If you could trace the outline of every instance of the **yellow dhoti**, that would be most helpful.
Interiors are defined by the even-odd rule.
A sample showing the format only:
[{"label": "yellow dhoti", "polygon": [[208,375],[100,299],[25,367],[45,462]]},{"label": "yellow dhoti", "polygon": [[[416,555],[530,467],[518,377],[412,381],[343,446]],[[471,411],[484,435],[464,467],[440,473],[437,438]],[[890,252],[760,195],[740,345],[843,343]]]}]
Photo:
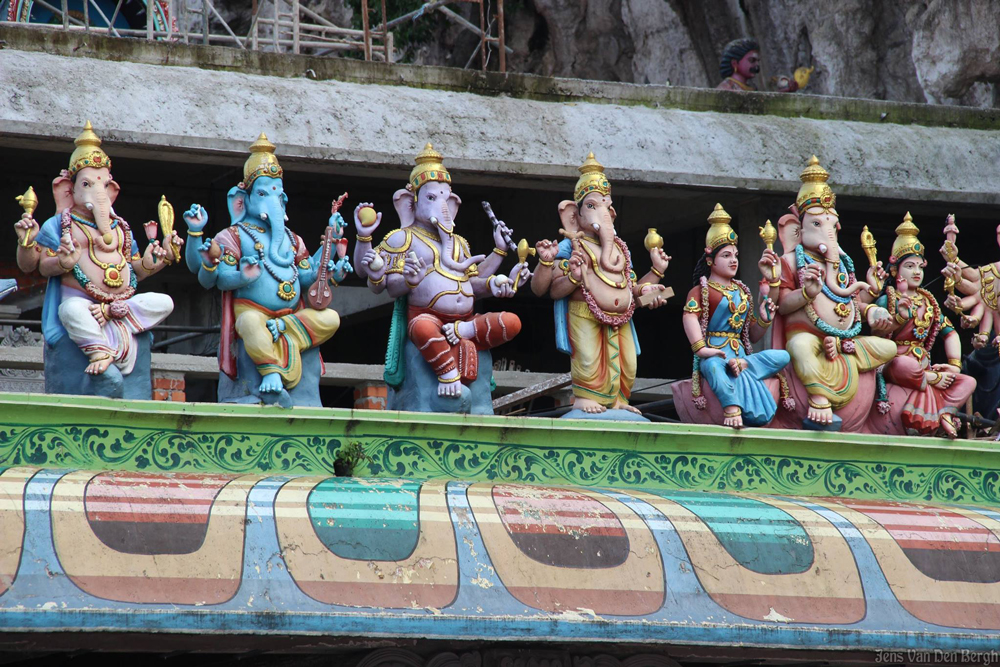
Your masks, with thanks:
[{"label": "yellow dhoti", "polygon": [[593,400],[604,406],[611,406],[618,400],[627,404],[636,375],[637,358],[632,328],[629,323],[616,327],[603,324],[596,319],[585,302],[571,300],[568,305],[568,332],[573,351],[571,362],[572,389],[575,397]]},{"label": "yellow dhoti", "polygon": [[785,347],[790,356],[796,374],[810,395],[825,397],[830,403],[834,410],[844,407],[856,396],[860,374],[874,370],[893,359],[896,354],[896,345],[893,341],[873,336],[860,336],[853,338],[856,350],[853,354],[840,353],[832,362],[826,357],[822,337],[809,331],[789,331]]},{"label": "yellow dhoti", "polygon": [[[289,310],[271,311],[247,300],[236,300],[234,304],[235,329],[248,355],[256,364],[261,376],[278,372],[287,390],[297,386],[302,374],[301,353],[330,339],[339,328],[340,320],[338,313],[332,309],[318,310],[306,308],[293,312]],[[265,322],[271,319],[280,320],[284,325],[284,330],[275,341]]]}]

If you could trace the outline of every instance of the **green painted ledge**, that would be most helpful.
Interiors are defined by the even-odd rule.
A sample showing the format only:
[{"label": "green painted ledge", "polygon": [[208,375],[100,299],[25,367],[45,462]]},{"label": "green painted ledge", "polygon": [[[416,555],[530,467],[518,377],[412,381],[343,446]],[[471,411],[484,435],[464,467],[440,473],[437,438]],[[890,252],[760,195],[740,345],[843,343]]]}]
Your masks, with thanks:
[{"label": "green painted ledge", "polygon": [[52,468],[283,474],[333,474],[337,452],[357,442],[367,457],[354,471],[361,476],[425,479],[485,480],[623,488],[750,491],[763,493],[1000,505],[1000,446],[992,442],[913,438],[883,438],[867,435],[759,429],[741,431],[698,425],[609,422],[298,408],[291,410],[253,406],[113,400],[89,397],[0,394],[0,466],[29,465]]}]

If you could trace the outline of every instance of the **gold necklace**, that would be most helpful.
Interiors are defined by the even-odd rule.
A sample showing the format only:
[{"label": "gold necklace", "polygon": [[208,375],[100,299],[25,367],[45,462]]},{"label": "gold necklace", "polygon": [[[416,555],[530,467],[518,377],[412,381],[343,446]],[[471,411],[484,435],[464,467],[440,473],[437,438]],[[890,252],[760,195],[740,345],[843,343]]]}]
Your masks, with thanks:
[{"label": "gold necklace", "polygon": [[121,249],[124,240],[120,225],[116,228],[118,231],[119,243],[117,251],[122,259],[121,263],[115,264],[100,261],[95,255],[93,250],[95,241],[86,228],[78,222],[73,221],[84,233],[88,240],[88,253],[91,260],[97,265],[104,270],[103,282],[109,287],[113,288],[122,286],[124,283],[124,276],[123,274],[126,263],[126,259]]}]

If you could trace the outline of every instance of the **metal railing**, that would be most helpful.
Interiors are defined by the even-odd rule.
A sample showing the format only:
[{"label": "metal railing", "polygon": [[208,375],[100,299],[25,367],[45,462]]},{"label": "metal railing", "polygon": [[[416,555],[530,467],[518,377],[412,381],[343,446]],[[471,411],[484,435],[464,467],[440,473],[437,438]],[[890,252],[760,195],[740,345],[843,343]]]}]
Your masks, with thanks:
[{"label": "metal railing", "polygon": [[[500,72],[506,72],[506,56],[514,51],[505,44],[503,0],[430,0],[415,10],[386,22],[386,1],[380,0],[382,21],[376,26],[371,25],[369,0],[361,0],[362,30],[341,27],[295,0],[252,0],[250,28],[245,36],[238,36],[210,0],[147,0],[146,26],[116,27],[125,0],[119,0],[110,18],[95,0],[84,0],[82,13],[68,10],[68,0],[10,0],[10,14],[0,24],[29,24],[34,27],[100,34],[116,37],[199,44],[229,46],[246,50],[319,55],[363,54],[364,59],[392,63],[395,59],[393,28],[435,12],[479,37],[476,50],[470,55],[465,67],[470,67],[478,55],[483,71],[488,68],[492,48],[499,52],[497,65]],[[15,8],[34,5],[51,12],[57,22],[31,24],[29,10],[25,22],[23,9],[15,13]],[[462,3],[479,5],[479,27],[444,5]],[[498,13],[489,17],[494,2]]]}]

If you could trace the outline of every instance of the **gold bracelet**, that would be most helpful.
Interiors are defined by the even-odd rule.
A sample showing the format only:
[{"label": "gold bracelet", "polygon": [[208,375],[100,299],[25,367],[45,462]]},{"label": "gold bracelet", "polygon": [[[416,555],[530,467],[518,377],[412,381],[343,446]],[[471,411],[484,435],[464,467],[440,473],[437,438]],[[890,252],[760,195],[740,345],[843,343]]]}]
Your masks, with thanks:
[{"label": "gold bracelet", "polygon": [[691,349],[693,353],[697,353],[701,349],[707,346],[707,342],[703,339],[699,339],[699,340],[692,344],[691,345]]},{"label": "gold bracelet", "polygon": [[814,302],[816,297],[810,297],[806,291],[804,285],[801,289],[801,293],[804,298],[805,298],[806,302],[807,305],[812,303]]},{"label": "gold bracelet", "polygon": [[928,384],[933,386],[939,384],[943,378],[942,373],[933,371],[935,375],[935,379],[931,380],[928,380]]},{"label": "gold bracelet", "polygon": [[208,266],[203,261],[201,265],[204,270],[205,270],[209,272],[214,272],[218,267],[217,263],[216,265]]},{"label": "gold bracelet", "polygon": [[33,239],[30,244],[18,244],[21,248],[28,249],[29,249],[36,246],[38,242],[34,239]]},{"label": "gold bracelet", "polygon": [[829,402],[825,405],[819,405],[815,403],[811,398],[806,399],[809,406],[815,409],[827,409],[833,407]]},{"label": "gold bracelet", "polygon": [[373,285],[377,285],[382,283],[385,279],[386,274],[383,274],[378,280],[374,280],[369,276],[368,278],[368,282]]},{"label": "gold bracelet", "polygon": [[187,234],[190,236],[199,237],[203,236],[203,231],[194,231],[188,230]]},{"label": "gold bracelet", "polygon": [[774,282],[769,282],[768,285],[773,288],[780,287],[781,283],[780,279]]},{"label": "gold bracelet", "polygon": [[62,257],[57,258],[57,263],[61,269],[65,272],[68,272],[72,270],[75,265],[68,267],[68,268],[63,265],[61,261]]},{"label": "gold bracelet", "polygon": [[753,318],[759,326],[764,329],[768,328],[773,322],[773,318],[770,320],[762,320],[755,317]]},{"label": "gold bracelet", "polygon": [[958,368],[961,368],[962,364],[962,363],[961,359],[948,359],[947,362],[948,365]]},{"label": "gold bracelet", "polygon": [[574,285],[579,285],[582,283],[574,278],[571,273],[567,273],[566,276],[569,281]]},{"label": "gold bracelet", "polygon": [[459,333],[458,330],[457,326],[458,322],[456,321],[452,323],[453,325],[453,331],[456,338],[460,339],[462,338]]},{"label": "gold bracelet", "polygon": [[373,239],[374,238],[371,235],[367,236],[356,236],[356,241],[358,242],[367,243],[371,243]]},{"label": "gold bracelet", "polygon": [[438,380],[441,383],[453,383],[457,382],[461,380],[461,376],[459,374],[459,376],[453,379],[444,379],[439,377]]},{"label": "gold bracelet", "polygon": [[659,271],[654,267],[651,267],[651,271],[652,273],[660,278],[665,278],[664,274]]},{"label": "gold bracelet", "polygon": [[539,259],[538,263],[542,266],[548,267],[552,267],[555,263],[552,261],[546,262],[545,260]]},{"label": "gold bracelet", "polygon": [[504,257],[508,256],[506,251],[496,247],[493,249],[493,253],[495,253],[503,257]]}]

